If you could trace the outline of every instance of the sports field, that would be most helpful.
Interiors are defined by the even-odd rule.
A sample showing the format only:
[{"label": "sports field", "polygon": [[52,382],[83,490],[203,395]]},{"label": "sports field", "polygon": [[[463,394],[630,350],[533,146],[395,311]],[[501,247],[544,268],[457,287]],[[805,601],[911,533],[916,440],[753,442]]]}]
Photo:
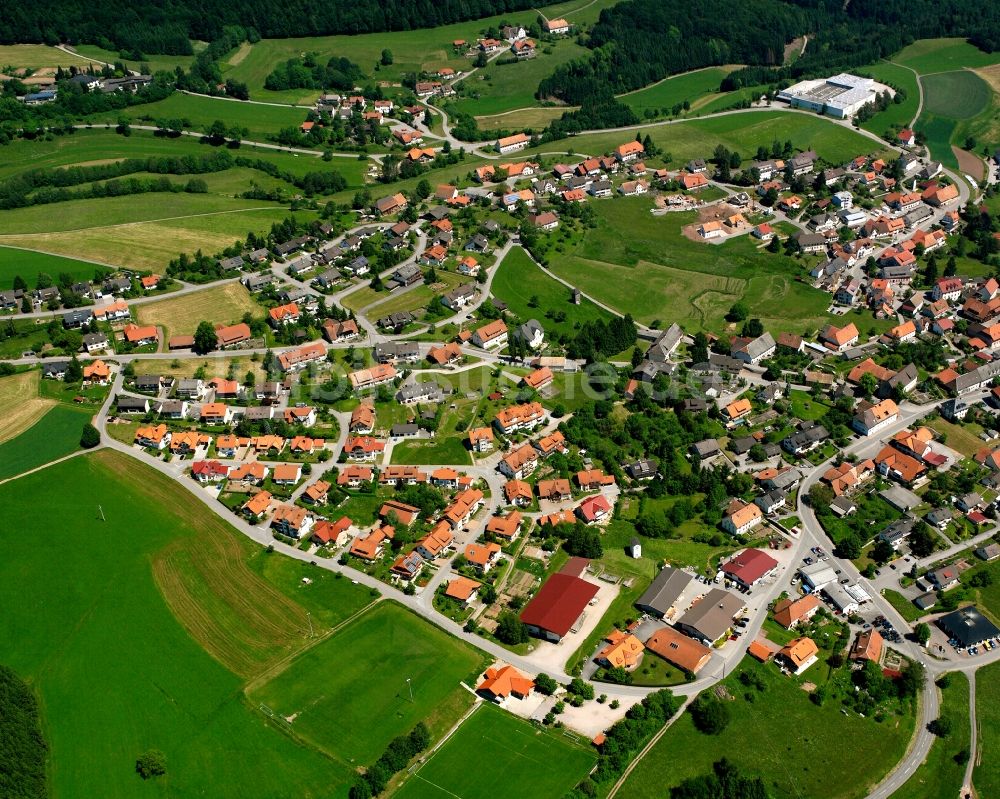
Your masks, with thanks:
[{"label": "sports field", "polygon": [[676,321],[689,329],[722,330],[725,313],[737,299],[744,299],[768,328],[798,333],[817,328],[826,318],[829,296],[797,280],[806,271],[802,263],[786,256],[758,251],[749,236],[741,236],[716,247],[684,238],[679,229],[695,220],[693,213],[671,213],[657,218],[648,212],[653,203],[646,198],[624,198],[609,202],[592,203],[598,215],[597,228],[586,230],[578,244],[550,257],[552,272],[623,313],[630,312],[639,322]]},{"label": "sports field", "polygon": [[[602,154],[625,142],[635,138],[635,133],[649,134],[654,142],[673,157],[672,165],[677,166],[691,158],[703,157],[719,144],[739,153],[746,159],[752,158],[760,145],[770,147],[773,142],[790,140],[801,150],[813,149],[823,158],[833,163],[840,163],[860,154],[883,152],[878,143],[829,120],[809,114],[762,110],[743,112],[703,119],[690,119],[643,128],[576,136],[568,140],[576,153]],[[540,151],[551,149],[551,145],[541,145]]]},{"label": "sports field", "polygon": [[[579,306],[572,304],[570,289],[546,274],[545,270],[533,263],[525,251],[519,247],[511,249],[495,273],[491,286],[491,293],[507,304],[511,312],[517,317],[523,319],[537,318],[545,329],[547,338],[562,334],[572,336],[580,323],[597,320],[608,321],[612,316],[588,300],[582,300]],[[565,320],[557,322],[548,313],[565,313]],[[552,235],[558,237],[560,233],[558,228]]]},{"label": "sports field", "polygon": [[[773,799],[819,796],[829,799],[859,799],[903,757],[915,726],[912,714],[901,718],[891,716],[881,723],[855,714],[842,715],[840,702],[828,700],[821,707],[814,704],[798,683],[780,674],[773,664],[761,665],[745,657],[739,670],[751,670],[761,676],[766,689],[753,703],[743,698],[747,690],[731,675],[723,683],[735,700],[727,702],[732,719],[719,735],[709,737],[695,729],[690,713],[683,713],[636,767],[623,786],[624,795],[638,799],[660,799],[684,779],[708,773],[722,754],[748,773],[762,777]],[[825,670],[825,663],[812,666],[813,670]]]},{"label": "sports field", "polygon": [[[124,799],[153,795],[233,797],[337,795],[353,777],[347,769],[298,744],[264,722],[241,698],[242,680],[207,654],[172,614],[153,578],[153,562],[178,541],[216,553],[202,560],[208,577],[198,598],[212,606],[228,598],[232,605],[218,623],[250,653],[275,647],[274,631],[283,639],[306,626],[305,611],[262,579],[244,575],[236,549],[245,557],[252,546],[239,537],[240,547],[219,550],[217,539],[237,535],[173,481],[125,456],[106,451],[70,460],[0,487],[0,503],[19,524],[2,528],[4,557],[0,562],[0,600],[5,610],[0,632],[0,660],[31,681],[44,711],[44,730],[50,750],[49,787],[53,799],[97,796]],[[166,753],[168,775],[158,784],[146,784],[135,774],[135,757],[153,747]],[[273,619],[270,630],[252,621],[256,615]],[[224,750],[225,757],[206,756]]]},{"label": "sports field", "polygon": [[221,286],[210,287],[186,295],[168,298],[136,306],[134,314],[139,323],[159,326],[165,330],[164,338],[178,334],[194,334],[199,322],[207,320],[215,324],[230,324],[240,321],[245,313],[259,314],[263,309],[240,283],[229,283]]},{"label": "sports field", "polygon": [[92,418],[92,411],[57,403],[49,408],[31,425],[15,436],[4,441],[0,446],[0,480],[23,473],[78,450],[83,427]]},{"label": "sports field", "polygon": [[619,96],[620,101],[629,106],[641,118],[647,110],[659,112],[665,110],[669,111],[676,104],[688,101],[692,106],[700,99],[708,95],[718,93],[721,81],[734,68],[718,67],[708,68],[673,76],[643,89]]},{"label": "sports field", "polygon": [[941,691],[940,716],[948,719],[952,725],[952,733],[945,738],[935,737],[927,758],[900,790],[893,794],[893,799],[951,799],[960,794],[965,772],[965,764],[956,762],[955,755],[963,749],[968,749],[970,740],[969,703],[969,685],[967,676],[961,672],[954,672],[949,675],[949,686]]},{"label": "sports field", "polygon": [[435,737],[447,730],[472,703],[472,695],[458,684],[483,666],[483,657],[476,651],[398,605],[384,601],[317,646],[304,653],[270,682],[249,692],[249,698],[254,707],[263,705],[290,722],[290,730],[340,763],[353,768],[374,762],[392,738],[409,731],[419,721],[425,722]]},{"label": "sports field", "polygon": [[595,760],[593,753],[572,734],[562,735],[559,731],[542,729],[491,705],[482,705],[470,716],[441,748],[434,752],[416,772],[409,776],[395,795],[401,799],[519,799],[526,797],[561,797],[585,777]]}]

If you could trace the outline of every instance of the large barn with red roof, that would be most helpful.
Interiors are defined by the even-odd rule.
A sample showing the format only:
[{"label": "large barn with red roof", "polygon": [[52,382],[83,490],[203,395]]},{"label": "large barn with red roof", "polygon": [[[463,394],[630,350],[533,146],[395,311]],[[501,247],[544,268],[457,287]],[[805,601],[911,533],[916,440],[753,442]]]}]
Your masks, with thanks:
[{"label": "large barn with red roof", "polygon": [[554,642],[559,642],[573,627],[598,591],[597,586],[574,575],[561,572],[552,575],[522,611],[520,617],[532,635]]}]

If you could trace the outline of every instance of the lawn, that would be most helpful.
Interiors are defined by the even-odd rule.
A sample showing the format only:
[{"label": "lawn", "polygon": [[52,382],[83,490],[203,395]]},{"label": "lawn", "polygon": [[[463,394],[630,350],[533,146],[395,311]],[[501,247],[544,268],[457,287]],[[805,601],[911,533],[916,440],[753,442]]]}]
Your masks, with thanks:
[{"label": "lawn", "polygon": [[977,745],[980,751],[980,761],[973,774],[973,780],[977,795],[981,797],[1000,796],[1000,770],[995,766],[1000,760],[1000,663],[994,663],[979,670],[976,676],[976,706],[978,729]]},{"label": "lawn", "polygon": [[395,464],[416,465],[427,464],[450,465],[470,465],[472,456],[465,446],[464,434],[458,434],[448,435],[440,434],[433,439],[426,439],[403,441],[393,446],[391,462]]},{"label": "lawn", "polygon": [[[246,103],[225,99],[191,95],[175,92],[163,100],[131,107],[128,114],[134,121],[153,121],[166,118],[188,119],[195,130],[204,130],[217,120],[223,120],[229,126],[247,127],[249,134],[246,138],[266,142],[283,128],[291,127],[296,128],[306,119],[306,109]],[[94,115],[93,121],[106,122],[109,118],[107,114]],[[118,116],[113,116],[109,121],[116,122]]]},{"label": "lawn", "polygon": [[[689,713],[682,714],[637,766],[624,785],[625,795],[639,799],[660,799],[684,779],[710,773],[713,762],[724,756],[750,775],[761,775],[773,799],[820,795],[825,799],[860,798],[900,760],[906,750],[914,727],[912,715],[897,719],[891,716],[881,723],[854,714],[842,715],[840,703],[829,699],[821,706],[814,705],[799,683],[780,674],[773,664],[763,665],[745,658],[740,670],[751,670],[764,680],[764,693],[751,693],[755,702],[745,700],[746,688],[731,674],[723,683],[735,700],[727,702],[732,719],[720,734],[710,738],[695,729]],[[804,679],[818,678],[807,671]],[[825,669],[821,663],[811,669]]]},{"label": "lawn", "polygon": [[[745,160],[753,158],[759,146],[770,147],[773,142],[791,140],[797,150],[814,149],[822,159],[839,164],[859,154],[882,152],[878,144],[856,132],[816,115],[783,111],[766,111],[762,110],[703,119],[696,118],[640,129],[643,135],[649,134],[658,147],[672,155],[674,168],[693,158],[703,158],[710,155],[718,144],[740,153]],[[634,140],[635,133],[631,129],[572,137],[567,143],[577,153],[598,154],[608,152],[625,141]],[[552,145],[542,145],[539,150],[550,150]]]},{"label": "lawn", "polygon": [[[608,321],[612,316],[588,300],[582,300],[579,306],[571,304],[570,289],[548,275],[544,269],[536,265],[522,248],[516,247],[510,250],[496,271],[491,286],[492,294],[507,304],[511,313],[524,321],[534,317],[541,322],[549,340],[558,335],[573,336],[579,324],[594,320]],[[556,321],[557,314],[565,314],[565,320]]]},{"label": "lawn", "polygon": [[19,69],[39,70],[45,68],[68,67],[72,66],[84,67],[89,63],[89,59],[79,56],[75,56],[51,46],[38,44],[16,44],[12,45],[0,45],[0,68],[13,67]]},{"label": "lawn", "polygon": [[471,278],[443,270],[435,270],[438,278],[436,288],[425,284],[421,284],[407,291],[399,289],[387,295],[373,292],[374,296],[379,299],[378,303],[372,306],[365,314],[372,319],[377,319],[390,314],[402,311],[416,312],[427,307],[435,298],[461,285],[474,282]]},{"label": "lawn", "polygon": [[802,420],[809,421],[818,421],[828,412],[831,406],[824,402],[818,402],[812,399],[811,395],[804,391],[792,390],[789,396],[792,415]]},{"label": "lawn", "polygon": [[919,609],[908,599],[900,593],[891,589],[887,589],[882,592],[883,596],[902,617],[907,621],[911,623],[915,622],[922,617],[926,613]]},{"label": "lawn", "polygon": [[37,278],[40,273],[48,274],[53,280],[57,280],[60,274],[70,274],[74,281],[91,280],[100,267],[95,264],[51,254],[8,247],[0,247],[0,290],[12,289],[15,276],[23,277],[29,288],[35,287]]},{"label": "lawn", "polygon": [[564,38],[551,45],[540,45],[536,57],[502,65],[497,63],[508,56],[502,56],[463,82],[463,96],[455,105],[458,110],[475,116],[496,114],[537,105],[535,93],[541,80],[547,77],[558,67],[588,54],[589,50],[581,46],[572,38]]},{"label": "lawn", "polygon": [[6,479],[33,469],[78,450],[83,427],[92,417],[91,411],[59,404],[50,408],[32,425],[0,445],[0,479]]},{"label": "lawn", "polygon": [[[129,458],[110,451],[73,459],[0,488],[0,502],[19,525],[3,529],[5,556],[0,563],[0,600],[5,610],[0,632],[0,659],[32,683],[44,712],[44,732],[50,749],[49,786],[53,799],[87,796],[118,798],[209,795],[216,797],[279,796],[324,796],[346,788],[352,773],[263,723],[241,698],[242,680],[209,656],[175,619],[152,577],[153,562],[178,546],[219,552],[220,559],[203,561],[211,577],[198,601],[216,602],[221,595],[233,602],[229,615],[212,618],[220,626],[239,618],[243,623],[225,631],[251,652],[308,628],[304,610],[258,577],[247,578],[229,546],[218,548],[216,540],[225,537],[238,541],[243,554],[254,547],[192,499],[183,487]],[[169,776],[146,784],[135,774],[135,757],[151,747],[165,752]],[[264,631],[248,621],[262,615],[279,621]],[[73,519],[73,524],[52,524],[58,519]]]},{"label": "lawn", "polygon": [[673,213],[658,217],[648,213],[653,204],[648,198],[624,198],[593,204],[597,214],[597,227],[586,230],[578,244],[562,253],[550,253],[551,268],[555,274],[624,313],[629,312],[641,323],[676,321],[690,331],[701,329],[723,332],[724,315],[737,300],[744,300],[768,329],[800,333],[815,329],[827,321],[828,295],[798,280],[807,272],[805,263],[784,255],[758,250],[748,236],[739,236],[718,247],[692,241],[680,234],[681,227],[695,221],[694,213]]},{"label": "lawn", "polygon": [[920,78],[924,93],[924,109],[927,113],[959,120],[972,118],[985,110],[990,100],[991,87],[973,71],[963,70],[939,73]]},{"label": "lawn", "polygon": [[455,734],[403,783],[396,796],[400,799],[519,799],[523,797],[561,797],[586,776],[595,759],[592,752],[556,731],[538,728],[515,716],[490,705],[483,705],[463,723]]},{"label": "lawn", "polygon": [[710,67],[703,69],[673,76],[645,88],[619,96],[620,101],[631,108],[641,118],[647,109],[658,113],[664,109],[670,110],[675,105],[688,101],[692,106],[704,96],[718,93],[721,81],[733,69],[721,67]]},{"label": "lawn", "polygon": [[977,436],[977,432],[982,432],[981,428],[974,430],[968,425],[955,424],[940,417],[936,417],[925,421],[925,425],[931,428],[946,445],[967,457],[971,457],[985,446],[985,442]]},{"label": "lawn", "polygon": [[29,428],[53,406],[53,401],[39,396],[39,386],[41,371],[32,370],[0,378],[0,416],[3,420],[3,424],[0,428],[0,443],[10,440]]},{"label": "lawn", "polygon": [[952,799],[959,794],[964,780],[965,764],[956,762],[955,755],[970,746],[969,695],[968,677],[962,672],[951,672],[948,687],[941,690],[940,717],[951,720],[952,732],[947,738],[934,737],[928,757],[902,788],[893,794],[893,799]]},{"label": "lawn", "polygon": [[260,384],[274,378],[263,369],[261,360],[251,360],[251,356],[239,356],[213,357],[207,360],[202,358],[192,357],[170,359],[165,353],[163,360],[155,359],[143,360],[141,370],[137,366],[137,372],[169,375],[175,378],[191,377],[201,367],[205,367],[209,378],[216,376],[226,376],[231,366],[235,377],[242,381],[248,371],[254,370],[256,384]]},{"label": "lawn", "polygon": [[436,739],[446,731],[472,703],[472,695],[459,685],[461,680],[472,677],[484,665],[481,654],[400,606],[385,601],[305,653],[272,680],[248,695],[254,706],[265,705],[277,715],[290,719],[291,732],[325,752],[332,759],[351,768],[372,764],[393,737],[407,732],[419,721],[424,721]]},{"label": "lawn", "polygon": [[239,321],[245,313],[259,314],[262,308],[241,284],[230,283],[220,286],[210,287],[187,295],[155,301],[135,307],[135,315],[139,323],[163,327],[165,338],[175,334],[193,334],[201,321],[206,320],[216,324],[231,324]]},{"label": "lawn", "polygon": [[920,39],[901,51],[893,58],[894,62],[907,66],[923,75],[965,68],[974,68],[986,66],[995,63],[999,60],[996,54],[985,53],[963,39],[953,38]]}]

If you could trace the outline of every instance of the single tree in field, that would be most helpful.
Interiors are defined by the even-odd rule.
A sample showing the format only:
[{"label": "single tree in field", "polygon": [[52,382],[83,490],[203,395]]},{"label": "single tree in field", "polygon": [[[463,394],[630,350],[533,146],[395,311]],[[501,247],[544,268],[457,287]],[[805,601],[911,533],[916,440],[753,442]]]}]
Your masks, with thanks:
[{"label": "single tree in field", "polygon": [[164,754],[158,750],[149,750],[140,755],[136,762],[136,772],[145,780],[164,775],[166,772],[166,758]]},{"label": "single tree in field", "polygon": [[96,427],[89,423],[84,424],[80,442],[81,448],[89,449],[97,446],[100,442],[100,434]]},{"label": "single tree in field", "polygon": [[218,342],[218,338],[214,326],[208,321],[203,321],[199,323],[194,336],[194,344],[193,348],[196,353],[203,355],[216,349]]}]

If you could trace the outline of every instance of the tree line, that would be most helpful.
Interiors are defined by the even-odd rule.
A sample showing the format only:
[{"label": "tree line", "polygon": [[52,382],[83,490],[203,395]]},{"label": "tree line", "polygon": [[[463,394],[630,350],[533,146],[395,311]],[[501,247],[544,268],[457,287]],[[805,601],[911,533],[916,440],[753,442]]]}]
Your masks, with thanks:
[{"label": "tree line", "polygon": [[310,89],[325,89],[332,88],[348,92],[365,76],[358,65],[343,57],[331,57],[324,65],[319,62],[315,53],[308,53],[302,58],[292,58],[279,65],[265,78],[265,89],[276,91],[301,88]]},{"label": "tree line", "polygon": [[43,799],[47,796],[45,763],[47,747],[41,731],[37,701],[29,686],[21,680],[15,672],[5,666],[0,666],[0,795],[13,799]]},{"label": "tree line", "polygon": [[191,178],[184,182],[174,182],[165,176],[151,178],[142,178],[132,177],[110,180],[104,183],[95,183],[87,187],[79,189],[48,187],[40,189],[30,195],[19,195],[0,198],[0,209],[4,210],[76,200],[114,197],[157,192],[188,193],[207,193],[208,189],[205,180],[198,178]]},{"label": "tree line", "polygon": [[124,49],[143,53],[192,54],[191,39],[213,42],[230,26],[251,26],[264,37],[275,38],[364,33],[429,28],[533,7],[533,0],[328,0],[322,4],[306,0],[288,0],[278,4],[264,0],[250,0],[236,4],[219,0],[172,0],[168,3],[135,3],[128,0],[112,0],[94,5],[77,0],[54,0],[42,6],[31,3],[14,4],[0,19],[0,43],[94,43],[111,50]]}]

